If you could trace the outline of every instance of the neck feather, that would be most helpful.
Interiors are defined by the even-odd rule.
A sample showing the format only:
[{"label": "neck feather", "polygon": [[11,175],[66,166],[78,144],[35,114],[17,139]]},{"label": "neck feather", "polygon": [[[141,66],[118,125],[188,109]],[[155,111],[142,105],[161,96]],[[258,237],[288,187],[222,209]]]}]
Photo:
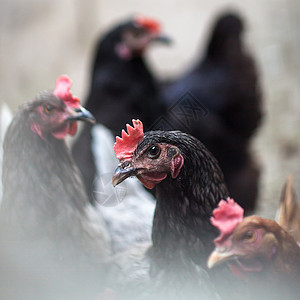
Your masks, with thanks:
[{"label": "neck feather", "polygon": [[154,218],[152,236],[154,248],[155,247],[167,255],[179,246],[191,249],[191,255],[199,256],[199,252],[203,251],[208,254],[213,248],[213,240],[217,234],[216,229],[211,225],[209,220],[213,210],[221,199],[226,199],[228,196],[228,192],[224,182],[223,175],[215,159],[200,142],[195,144],[188,143],[184,146],[177,145],[181,151],[185,162],[180,174],[175,180],[169,176],[157,186],[157,204]]}]

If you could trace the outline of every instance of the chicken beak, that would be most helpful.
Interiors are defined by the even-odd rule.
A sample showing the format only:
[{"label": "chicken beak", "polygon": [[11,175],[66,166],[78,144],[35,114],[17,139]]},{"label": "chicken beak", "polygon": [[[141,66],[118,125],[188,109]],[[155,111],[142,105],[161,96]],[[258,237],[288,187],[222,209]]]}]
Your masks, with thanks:
[{"label": "chicken beak", "polygon": [[152,38],[153,43],[154,42],[157,42],[162,43],[166,45],[169,45],[173,43],[173,40],[168,36],[164,34],[159,34],[161,35],[158,35]]},{"label": "chicken beak", "polygon": [[234,253],[230,252],[223,252],[219,250],[221,249],[216,248],[210,255],[207,262],[207,267],[210,269],[218,265],[228,261],[233,260],[237,257],[236,256]]},{"label": "chicken beak", "polygon": [[93,115],[87,110],[84,107],[80,106],[81,107],[72,108],[71,111],[71,116],[68,117],[67,120],[79,120],[88,122],[94,124],[96,123],[96,121]]},{"label": "chicken beak", "polygon": [[112,179],[112,183],[114,187],[121,183],[122,182],[129,177],[137,175],[137,171],[139,171],[135,168],[130,167],[128,168],[123,168],[122,165],[119,165],[115,171],[115,172]]}]

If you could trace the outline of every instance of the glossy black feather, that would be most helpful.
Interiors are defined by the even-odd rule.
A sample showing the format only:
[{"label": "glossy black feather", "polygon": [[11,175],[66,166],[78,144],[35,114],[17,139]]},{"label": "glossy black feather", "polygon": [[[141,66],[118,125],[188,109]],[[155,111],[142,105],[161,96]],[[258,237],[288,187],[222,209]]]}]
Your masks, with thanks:
[{"label": "glossy black feather", "polygon": [[[195,138],[182,132],[153,131],[146,134],[144,139],[137,148],[137,153],[141,149],[153,143],[165,143],[174,145],[179,148],[184,159],[184,164],[178,177],[174,180],[169,176],[156,186],[156,192],[157,204],[154,218],[152,235],[153,245],[165,253],[166,257],[168,250],[172,252],[182,238],[186,241],[185,246],[196,261],[200,258],[204,258],[214,246],[212,242],[217,233],[209,221],[211,215],[213,210],[221,199],[227,198],[229,194],[224,181],[223,175],[215,159],[202,143]],[[203,247],[203,251],[199,250]]]},{"label": "glossy black feather", "polygon": [[[246,52],[242,37],[244,30],[244,23],[241,17],[233,13],[226,13],[218,17],[212,30],[204,57],[199,60],[193,68],[180,78],[176,80],[164,90],[164,97],[169,107],[177,103],[188,91],[195,100],[194,109],[183,109],[184,115],[171,111],[170,118],[172,127],[189,133],[201,140],[217,159],[223,172],[231,195],[249,212],[254,210],[258,193],[259,169],[250,151],[250,141],[261,122],[262,116],[261,93],[258,73],[253,58]],[[203,106],[206,110],[207,114],[203,117]],[[201,109],[198,113],[195,109]],[[189,115],[187,120],[185,115]],[[198,115],[195,118],[194,113]]]},{"label": "glossy black feather", "polygon": [[[85,104],[87,109],[94,115],[98,123],[101,123],[112,131],[114,135],[120,134],[121,129],[125,127],[126,123],[133,118],[140,118],[144,123],[145,128],[148,129],[153,125],[155,120],[162,114],[163,109],[158,97],[158,89],[157,84],[146,63],[142,54],[134,55],[129,59],[122,59],[116,52],[116,47],[122,40],[122,33],[126,30],[131,28],[135,25],[133,19],[119,25],[114,28],[101,38],[96,47],[91,75],[89,93]],[[91,189],[96,170],[93,156],[91,150],[91,141],[90,126],[86,124],[86,127],[78,138],[72,149],[72,153],[82,173],[89,196],[91,202],[93,202],[92,190]],[[88,160],[90,168],[85,165]]]}]

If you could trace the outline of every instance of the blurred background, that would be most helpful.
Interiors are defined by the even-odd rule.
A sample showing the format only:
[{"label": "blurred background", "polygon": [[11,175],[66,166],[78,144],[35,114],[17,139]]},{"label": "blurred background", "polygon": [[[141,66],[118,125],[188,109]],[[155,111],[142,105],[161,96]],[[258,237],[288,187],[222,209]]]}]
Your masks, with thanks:
[{"label": "blurred background", "polygon": [[260,188],[258,213],[268,217],[273,217],[278,204],[281,188],[288,174],[294,174],[296,191],[300,194],[300,72],[300,2],[296,0],[263,0],[259,1],[245,0],[233,0],[229,1],[215,0],[208,1],[200,0],[161,0],[143,1],[133,0],[117,1],[91,0],[87,1],[79,0],[46,0],[42,1],[32,0],[23,1],[11,0],[1,0],[0,21],[0,101],[7,103],[14,112],[18,105],[35,95],[41,90],[54,88],[56,78],[62,74],[68,74],[73,80],[73,92],[83,100],[86,98],[94,47],[100,35],[117,22],[139,12],[154,17],[161,21],[164,29],[174,40],[172,47],[154,47],[147,52],[147,60],[156,77],[163,79],[172,78],[186,71],[196,58],[200,57],[205,45],[216,16],[228,9],[238,12],[246,21],[246,31],[245,40],[249,51],[256,60],[262,86],[265,116],[253,142],[253,150],[263,168]]}]

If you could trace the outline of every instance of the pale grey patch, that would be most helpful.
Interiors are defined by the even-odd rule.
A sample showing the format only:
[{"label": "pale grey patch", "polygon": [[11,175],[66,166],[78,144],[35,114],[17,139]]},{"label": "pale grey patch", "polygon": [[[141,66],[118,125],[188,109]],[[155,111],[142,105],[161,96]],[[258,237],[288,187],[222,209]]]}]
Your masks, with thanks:
[{"label": "pale grey patch", "polygon": [[97,125],[92,129],[93,143],[93,152],[95,159],[98,175],[94,183],[95,189],[94,195],[97,199],[96,206],[101,212],[108,228],[112,241],[112,248],[115,253],[130,247],[137,242],[144,242],[151,241],[151,236],[152,224],[155,206],[155,201],[152,195],[146,191],[140,182],[135,178],[129,178],[115,188],[112,185],[112,176],[119,162],[115,155],[113,147],[115,139],[110,131],[102,125]]}]

